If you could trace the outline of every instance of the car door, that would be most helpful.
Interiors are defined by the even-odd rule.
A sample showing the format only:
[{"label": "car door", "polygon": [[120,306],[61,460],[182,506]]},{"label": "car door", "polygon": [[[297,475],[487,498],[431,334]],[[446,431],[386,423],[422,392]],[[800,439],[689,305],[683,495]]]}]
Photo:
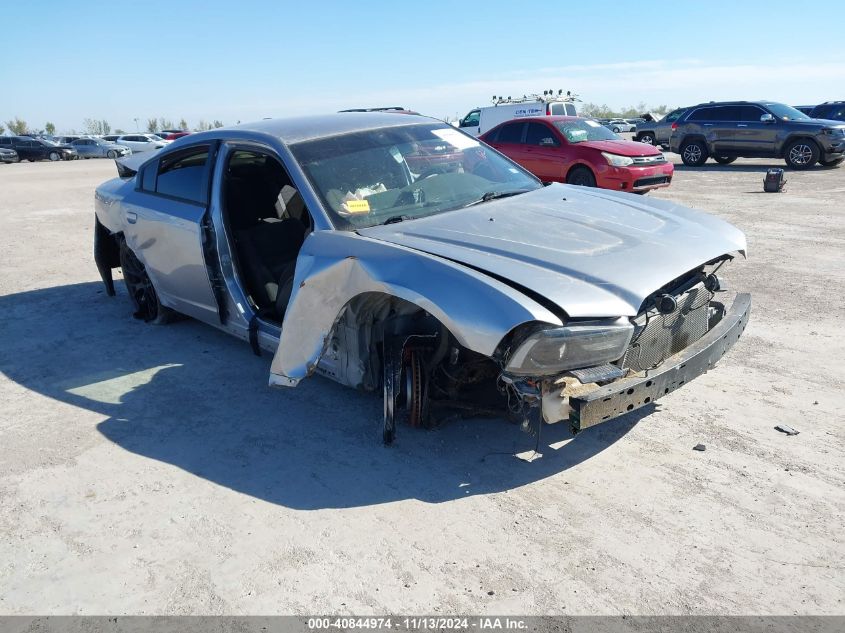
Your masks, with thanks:
[{"label": "car door", "polygon": [[544,123],[536,122],[528,122],[522,149],[523,158],[519,163],[544,182],[558,181],[562,182],[565,169],[561,147],[561,142],[551,127]]},{"label": "car door", "polygon": [[130,135],[124,137],[122,143],[132,149],[133,153],[137,153],[145,151],[144,143],[147,139],[145,137],[138,135]]},{"label": "car door", "polygon": [[526,123],[522,121],[507,123],[501,126],[489,142],[498,150],[524,167],[527,158],[524,151],[525,147],[522,143],[523,134]]},{"label": "car door", "polygon": [[730,153],[738,151],[738,128],[740,107],[731,105],[711,107],[708,121],[703,124],[708,130],[708,137],[713,153],[725,152]]},{"label": "car door", "polygon": [[87,158],[91,157],[92,153],[92,144],[93,142],[88,139],[78,139],[69,144],[76,150],[78,154],[81,158]]},{"label": "car door", "polygon": [[761,117],[767,113],[764,109],[755,105],[749,104],[740,106],[735,145],[738,152],[744,155],[763,155],[770,154],[774,151],[777,131],[775,122],[761,122]]},{"label": "car door", "polygon": [[203,227],[208,220],[210,181],[218,145],[214,142],[195,145],[165,155],[145,165],[136,177],[137,187],[125,197],[123,203],[124,221],[124,233],[127,243],[143,263],[164,305],[207,322],[215,322],[219,317],[218,303],[210,282],[204,254]]}]

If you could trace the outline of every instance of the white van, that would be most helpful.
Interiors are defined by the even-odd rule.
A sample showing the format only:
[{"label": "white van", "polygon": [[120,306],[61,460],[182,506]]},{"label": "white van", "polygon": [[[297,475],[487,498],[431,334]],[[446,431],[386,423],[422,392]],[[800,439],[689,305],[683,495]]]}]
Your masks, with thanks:
[{"label": "white van", "polygon": [[516,118],[534,117],[558,115],[577,116],[577,112],[574,102],[574,98],[567,93],[567,96],[537,95],[515,99],[494,98],[494,106],[476,108],[471,111],[457,123],[457,127],[475,136],[479,136],[502,122]]}]

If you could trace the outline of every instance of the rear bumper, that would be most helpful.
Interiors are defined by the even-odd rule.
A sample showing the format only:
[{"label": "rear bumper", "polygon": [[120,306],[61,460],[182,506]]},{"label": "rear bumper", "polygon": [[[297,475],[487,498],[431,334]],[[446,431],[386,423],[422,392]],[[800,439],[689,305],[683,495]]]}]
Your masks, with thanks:
[{"label": "rear bumper", "polygon": [[732,305],[720,322],[697,341],[682,351],[667,359],[656,369],[648,371],[645,376],[638,376],[619,380],[580,396],[569,396],[570,411],[569,419],[575,429],[580,430],[609,420],[644,406],[671,392],[709,370],[737,341],[747,325],[751,307],[751,295],[744,293],[737,295]]}]

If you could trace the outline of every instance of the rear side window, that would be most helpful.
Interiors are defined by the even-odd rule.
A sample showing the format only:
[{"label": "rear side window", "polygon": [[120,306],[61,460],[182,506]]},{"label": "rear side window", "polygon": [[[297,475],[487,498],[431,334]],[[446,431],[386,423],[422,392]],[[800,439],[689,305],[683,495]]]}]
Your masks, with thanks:
[{"label": "rear side window", "polygon": [[714,108],[714,113],[711,120],[720,121],[728,121],[732,122],[740,120],[741,112],[741,106],[721,106],[723,107]]},{"label": "rear side window", "polygon": [[160,161],[156,181],[156,190],[158,194],[169,196],[200,204],[205,204],[207,200],[207,182],[209,147],[203,146],[181,152],[172,156],[165,157]]},{"label": "rear side window", "polygon": [[550,109],[551,115],[566,115],[567,113],[565,107],[563,103],[552,103]]},{"label": "rear side window", "polygon": [[696,122],[713,120],[711,117],[713,108],[698,108],[690,114],[687,120]]},{"label": "rear side window", "polygon": [[520,143],[522,138],[522,131],[525,123],[520,122],[518,123],[505,124],[500,130],[497,138],[497,142],[502,143]]}]

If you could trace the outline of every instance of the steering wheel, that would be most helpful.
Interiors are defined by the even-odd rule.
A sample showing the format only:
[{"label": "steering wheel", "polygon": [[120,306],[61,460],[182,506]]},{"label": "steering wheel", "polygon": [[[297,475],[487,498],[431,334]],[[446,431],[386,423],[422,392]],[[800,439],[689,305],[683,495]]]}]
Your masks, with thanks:
[{"label": "steering wheel", "polygon": [[421,174],[417,179],[417,181],[421,180],[437,175],[443,174],[448,172],[448,168],[443,165],[437,165],[430,168]]}]

